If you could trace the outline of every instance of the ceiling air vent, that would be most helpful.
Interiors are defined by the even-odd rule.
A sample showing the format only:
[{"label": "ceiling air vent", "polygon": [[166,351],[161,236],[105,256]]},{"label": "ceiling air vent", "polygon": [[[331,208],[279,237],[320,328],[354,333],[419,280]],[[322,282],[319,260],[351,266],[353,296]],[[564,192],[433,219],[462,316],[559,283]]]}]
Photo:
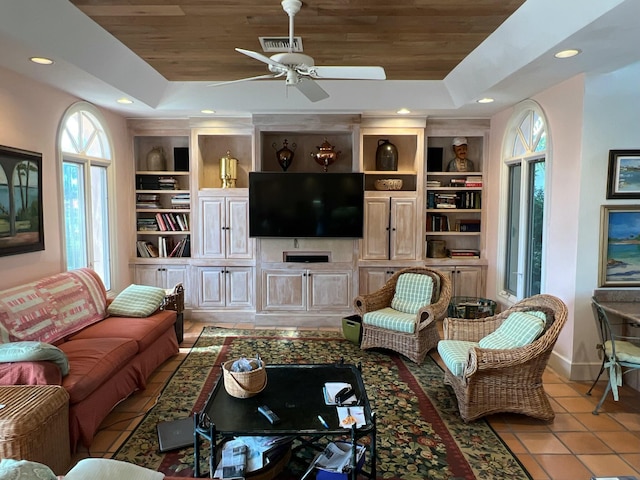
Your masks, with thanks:
[{"label": "ceiling air vent", "polygon": [[[264,52],[268,53],[277,52],[289,52],[289,37],[259,37],[260,43]],[[303,52],[302,39],[298,35],[293,38],[293,52]]]}]

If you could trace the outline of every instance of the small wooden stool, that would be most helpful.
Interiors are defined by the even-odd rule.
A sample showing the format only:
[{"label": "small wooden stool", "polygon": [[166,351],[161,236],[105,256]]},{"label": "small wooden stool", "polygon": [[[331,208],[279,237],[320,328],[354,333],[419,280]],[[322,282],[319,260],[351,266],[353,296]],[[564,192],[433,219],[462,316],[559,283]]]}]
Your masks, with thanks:
[{"label": "small wooden stool", "polygon": [[0,447],[0,458],[35,461],[47,465],[58,475],[65,475],[70,463],[70,450],[68,412],[69,395],[63,387],[44,385],[22,385],[18,386],[0,386]]}]

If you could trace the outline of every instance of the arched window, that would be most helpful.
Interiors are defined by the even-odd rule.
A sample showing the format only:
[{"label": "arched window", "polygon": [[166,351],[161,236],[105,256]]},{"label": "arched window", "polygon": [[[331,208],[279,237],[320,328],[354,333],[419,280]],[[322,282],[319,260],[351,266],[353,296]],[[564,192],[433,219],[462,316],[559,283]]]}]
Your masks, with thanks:
[{"label": "arched window", "polygon": [[109,136],[105,129],[99,111],[91,105],[81,102],[70,107],[64,116],[58,138],[61,155],[61,174],[63,198],[66,265],[68,270],[84,267],[91,267],[100,275],[106,287],[110,289],[111,274],[110,207],[110,193],[112,162],[112,150]]},{"label": "arched window", "polygon": [[506,213],[502,218],[501,235],[502,241],[501,256],[503,263],[499,279],[501,283],[500,294],[510,300],[517,300],[543,292],[544,223],[546,192],[546,176],[549,140],[547,132],[547,122],[539,105],[531,100],[519,104],[510,121],[503,145],[503,172],[501,212]]}]

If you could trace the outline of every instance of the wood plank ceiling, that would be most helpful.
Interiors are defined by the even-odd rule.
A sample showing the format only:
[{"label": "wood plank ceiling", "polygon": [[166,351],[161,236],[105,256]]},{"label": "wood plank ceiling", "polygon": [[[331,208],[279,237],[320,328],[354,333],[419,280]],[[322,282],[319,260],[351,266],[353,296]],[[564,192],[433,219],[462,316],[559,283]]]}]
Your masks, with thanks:
[{"label": "wood plank ceiling", "polygon": [[[305,54],[312,56],[316,65],[383,65],[389,80],[441,80],[466,56],[511,15],[526,0],[303,0],[303,7],[295,17],[295,36],[301,36]],[[239,79],[268,73],[266,65],[236,52],[233,48],[238,47],[263,53],[258,38],[262,36],[288,36],[288,17],[277,0],[70,0],[81,10],[118,39],[170,81],[222,81]]]}]

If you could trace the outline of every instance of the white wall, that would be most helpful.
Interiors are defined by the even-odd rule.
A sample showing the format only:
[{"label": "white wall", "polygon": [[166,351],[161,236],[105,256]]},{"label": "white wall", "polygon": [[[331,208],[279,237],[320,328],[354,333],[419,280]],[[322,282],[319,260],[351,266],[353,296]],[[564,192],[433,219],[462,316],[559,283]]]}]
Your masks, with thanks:
[{"label": "white wall", "polygon": [[[64,226],[59,210],[60,195],[56,168],[58,159],[56,139],[60,121],[68,107],[80,100],[63,92],[35,82],[0,67],[0,144],[17,148],[43,153],[43,212],[45,236],[45,251],[0,257],[0,290],[64,270],[61,239]],[[118,212],[127,212],[126,216],[117,222],[123,227],[116,232],[119,245],[125,246],[121,255],[116,255],[114,272],[122,272],[120,276],[113,279],[113,288],[118,290],[129,284],[128,253],[127,246],[131,245],[130,233],[133,220],[129,216],[133,202],[133,172],[131,148],[125,121],[122,117],[101,109],[114,142],[114,157],[116,161],[116,182],[120,187],[116,198]]]},{"label": "white wall", "polygon": [[[600,364],[595,348],[597,337],[590,299],[598,281],[600,210],[602,204],[635,203],[605,200],[609,149],[640,148],[640,92],[637,87],[637,79],[640,75],[640,63],[608,74],[574,77],[531,98],[543,108],[548,121],[551,149],[548,166],[551,170],[550,191],[550,209],[544,223],[547,228],[545,268],[545,291],[563,299],[569,307],[569,318],[557,343],[550,363],[558,372],[575,380],[588,380],[594,378]],[[498,231],[498,220],[506,212],[500,211],[499,192],[502,143],[513,109],[508,109],[492,117],[491,126],[490,164],[488,184],[488,231]],[[488,274],[488,294],[497,296],[497,269],[490,268]],[[488,242],[488,259],[490,265],[498,265],[497,240]]]}]

